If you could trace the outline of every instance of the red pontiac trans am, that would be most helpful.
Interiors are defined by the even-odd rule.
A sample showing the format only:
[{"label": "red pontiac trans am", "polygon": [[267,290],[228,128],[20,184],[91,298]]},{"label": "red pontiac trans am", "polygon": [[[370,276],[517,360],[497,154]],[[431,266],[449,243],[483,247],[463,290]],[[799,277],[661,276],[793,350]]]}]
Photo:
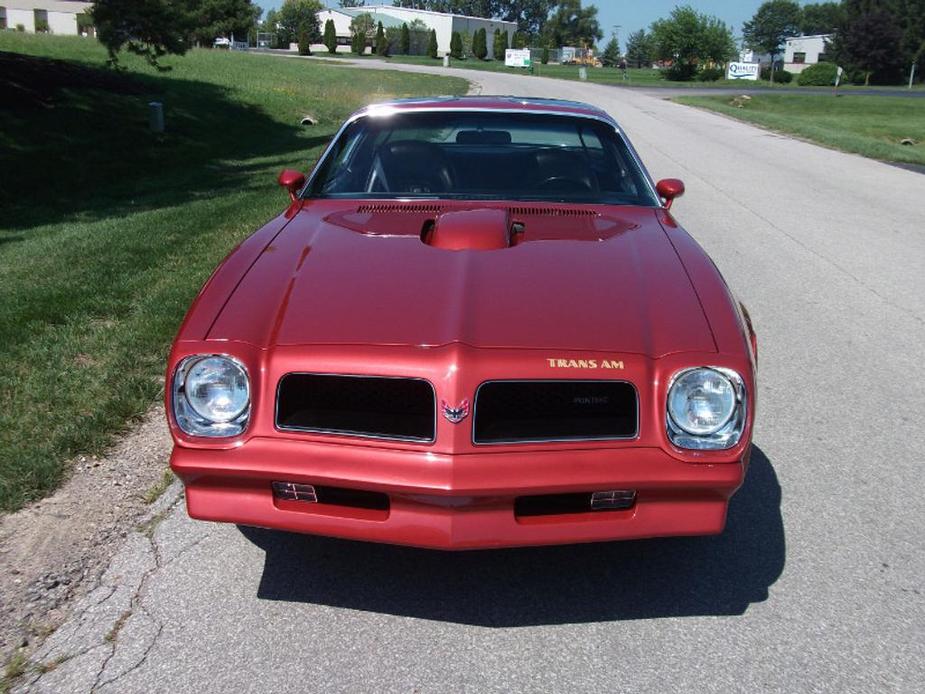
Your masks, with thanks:
[{"label": "red pontiac trans am", "polygon": [[755,405],[756,342],[749,319],[709,258],[668,212],[684,185],[673,178],[654,184],[618,124],[600,109],[573,102],[495,96],[400,101],[366,108],[347,120],[309,176],[286,170],[279,177],[292,199],[287,209],[235,249],[207,281],[185,318],[169,357],[166,407],[174,442],[171,466],[185,484],[188,510],[193,518],[445,550],[719,533],[724,527],[728,503],[747,469]]}]

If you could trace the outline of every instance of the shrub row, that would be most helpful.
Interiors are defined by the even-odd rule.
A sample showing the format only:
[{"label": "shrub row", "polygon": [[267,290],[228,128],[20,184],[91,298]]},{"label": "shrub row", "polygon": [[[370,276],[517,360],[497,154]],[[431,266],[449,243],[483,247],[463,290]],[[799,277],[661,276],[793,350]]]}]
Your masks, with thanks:
[{"label": "shrub row", "polygon": [[[794,77],[794,74],[782,69],[778,69],[774,71],[773,82],[781,84],[787,84],[791,83]],[[769,67],[763,67],[760,72],[760,79],[767,81],[770,81],[771,77],[771,72]]]},{"label": "shrub row", "polygon": [[797,81],[800,86],[834,86],[837,73],[837,67],[834,63],[821,62],[806,68],[799,74]]}]

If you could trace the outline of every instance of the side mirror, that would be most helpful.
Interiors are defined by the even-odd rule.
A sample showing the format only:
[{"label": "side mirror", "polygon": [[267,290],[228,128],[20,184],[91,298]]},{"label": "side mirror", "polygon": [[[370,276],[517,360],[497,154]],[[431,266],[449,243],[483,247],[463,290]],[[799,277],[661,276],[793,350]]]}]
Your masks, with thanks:
[{"label": "side mirror", "polygon": [[684,183],[678,179],[661,179],[656,186],[656,190],[659,196],[664,200],[665,208],[670,209],[675,198],[682,196],[685,191]]},{"label": "side mirror", "polygon": [[279,174],[278,179],[279,185],[287,189],[291,200],[295,201],[299,192],[305,184],[306,180],[305,175],[297,170],[285,169]]}]

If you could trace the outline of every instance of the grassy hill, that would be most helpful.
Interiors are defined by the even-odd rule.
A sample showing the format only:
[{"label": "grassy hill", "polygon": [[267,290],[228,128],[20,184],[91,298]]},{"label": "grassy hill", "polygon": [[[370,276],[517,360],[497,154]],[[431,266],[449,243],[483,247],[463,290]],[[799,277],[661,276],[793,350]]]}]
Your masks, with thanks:
[{"label": "grassy hill", "polygon": [[[366,71],[309,61],[201,49],[163,62],[171,70],[160,73],[129,55],[118,72],[105,68],[105,52],[96,41],[0,31],[0,363],[0,511],[11,511],[53,489],[62,477],[69,456],[100,451],[125,424],[148,410],[161,392],[167,348],[190,301],[213,268],[233,246],[286,206],[286,194],[274,184],[281,168],[308,169],[345,116],[364,103],[405,96],[464,93],[468,83],[458,78]],[[164,103],[167,131],[159,136],[147,130],[149,101]],[[319,119],[313,128],[298,125],[305,113]]]}]

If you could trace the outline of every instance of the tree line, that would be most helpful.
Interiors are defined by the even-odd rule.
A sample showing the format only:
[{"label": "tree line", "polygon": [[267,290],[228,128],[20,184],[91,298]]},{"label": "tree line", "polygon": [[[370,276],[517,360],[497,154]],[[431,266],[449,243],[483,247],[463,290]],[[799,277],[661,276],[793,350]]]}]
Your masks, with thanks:
[{"label": "tree line", "polygon": [[[832,35],[826,46],[825,59],[845,68],[848,79],[856,82],[897,83],[905,78],[915,63],[919,75],[925,74],[925,0],[846,0],[802,5],[792,0],[769,0],[761,5],[751,19],[745,22],[742,29],[741,46],[770,56],[772,64],[779,68],[786,38],[802,35]],[[737,44],[730,29],[718,19],[684,6],[675,9],[668,18],[658,20],[647,30],[637,30],[628,37],[625,56],[630,66],[641,67],[660,60],[670,65],[666,71],[670,79],[691,79],[714,65],[723,64],[737,55]]]},{"label": "tree line", "polygon": [[[721,19],[684,4],[646,28],[630,33],[623,53],[614,35],[600,54],[604,64],[613,65],[624,59],[632,68],[661,63],[669,79],[688,80],[716,73],[744,47],[769,55],[776,64],[787,36],[832,34],[825,56],[846,69],[850,80],[886,83],[899,81],[915,63],[920,77],[925,75],[925,0],[840,0],[801,5],[793,0],[767,0],[743,26],[739,40]],[[319,0],[285,0],[279,10],[270,10],[259,24],[261,10],[249,0],[95,0],[92,15],[98,34],[114,61],[120,49],[138,53],[154,63],[166,53],[181,53],[197,43],[210,43],[217,36],[244,36],[260,30],[276,35],[279,46],[319,44],[324,38],[316,16],[323,8]],[[574,0],[393,0],[393,5],[517,22],[511,46],[550,49],[566,46],[593,48],[604,38],[596,5]],[[350,29],[353,49],[370,46],[381,55],[393,53],[436,54],[436,35],[418,19],[401,27],[378,27],[368,14]],[[452,36],[450,55],[483,58],[488,56],[488,40],[476,34]],[[501,31],[492,56],[501,59],[508,44],[508,34]],[[364,0],[341,0],[342,7],[363,7]]]},{"label": "tree line", "polygon": [[776,64],[785,39],[792,36],[822,34],[830,35],[825,52],[826,60],[844,68],[848,79],[856,82],[889,84],[900,82],[915,63],[921,70],[925,65],[925,0],[846,0],[801,6],[793,0],[770,0],[761,5],[755,14],[743,27],[743,40],[748,47],[770,55],[772,64]]}]

